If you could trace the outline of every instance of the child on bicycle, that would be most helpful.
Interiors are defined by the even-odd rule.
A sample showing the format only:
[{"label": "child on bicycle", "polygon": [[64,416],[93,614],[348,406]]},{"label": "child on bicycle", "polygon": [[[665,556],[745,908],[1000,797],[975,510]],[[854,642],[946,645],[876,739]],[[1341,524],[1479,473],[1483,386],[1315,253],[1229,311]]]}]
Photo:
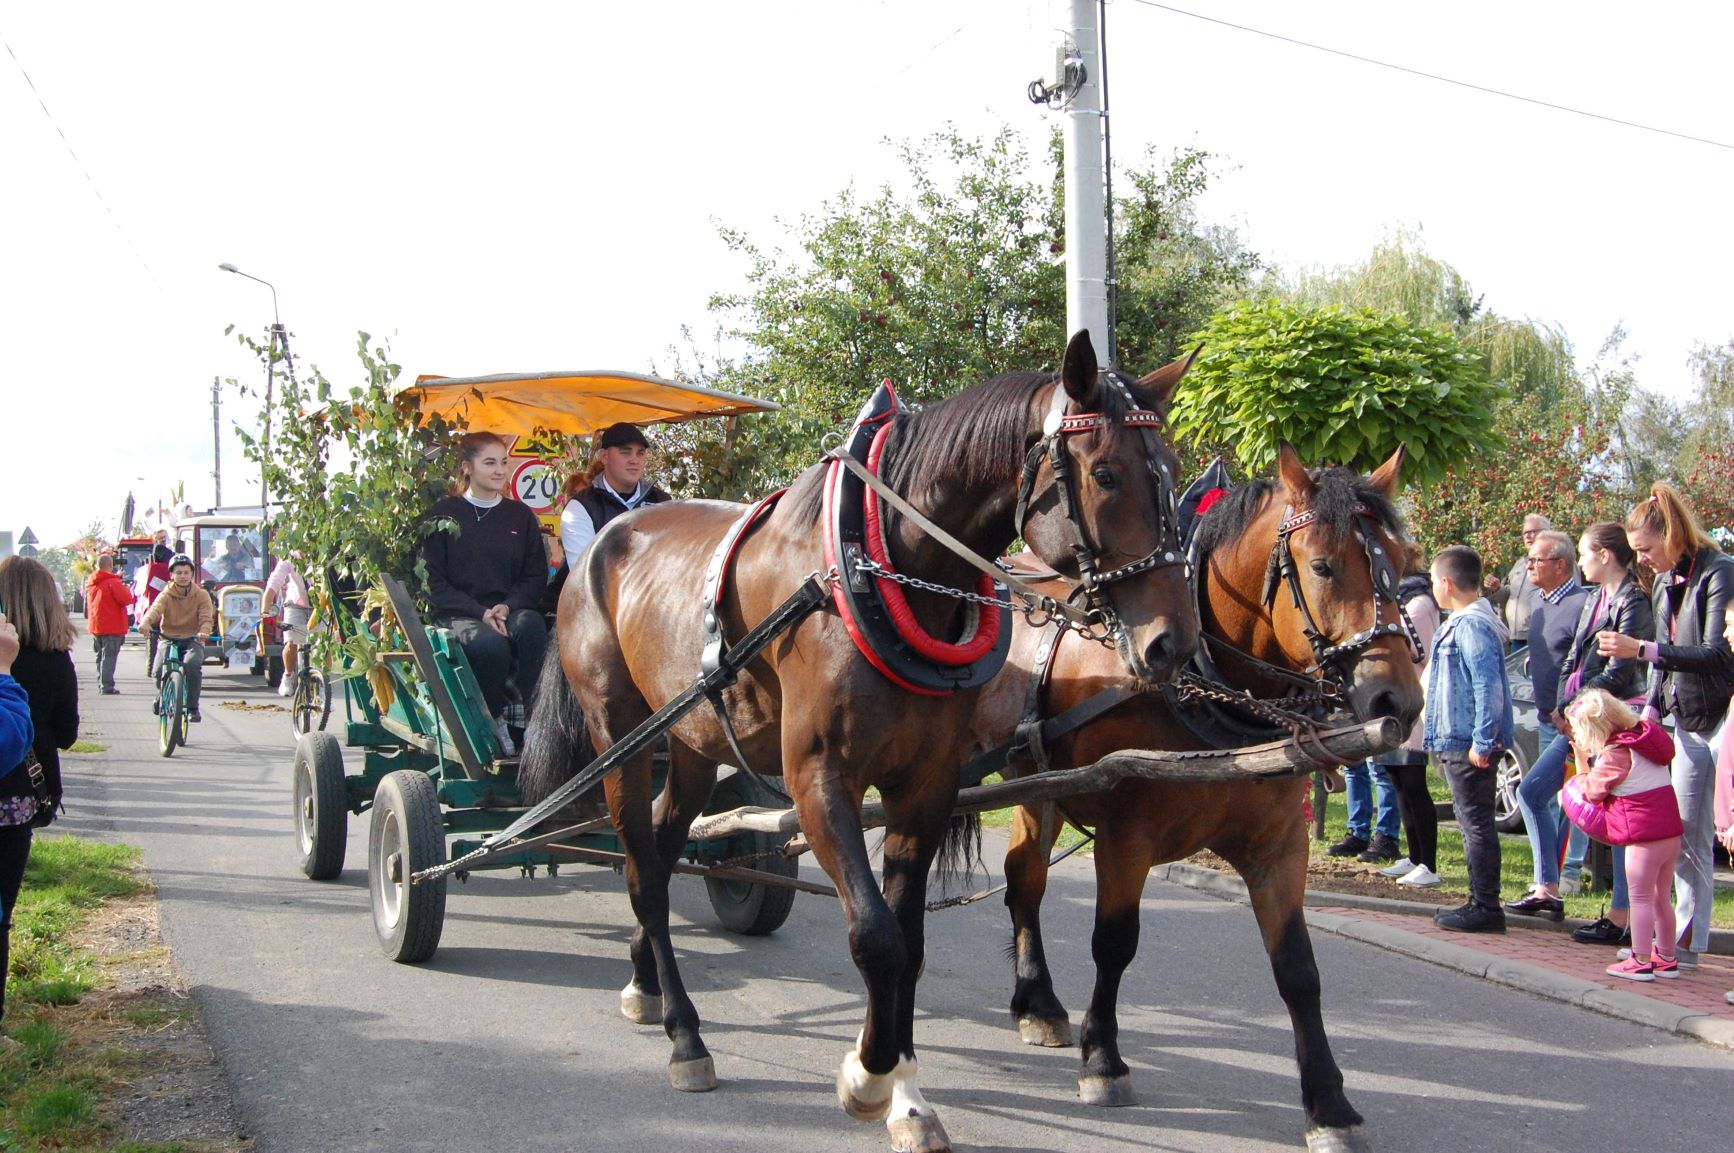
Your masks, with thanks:
[{"label": "child on bicycle", "polygon": [[282,650],[283,670],[278,692],[283,697],[292,697],[301,648],[307,641],[312,609],[308,587],[291,557],[283,557],[278,561],[269,578],[264,593],[263,612],[265,616],[276,615],[281,610]]},{"label": "child on bicycle", "polygon": [[[204,653],[203,642],[215,629],[215,611],[210,595],[194,581],[195,567],[190,557],[180,552],[170,560],[170,583],[145,612],[140,626],[147,632],[160,631],[165,638],[180,642],[187,689],[188,719],[194,723],[201,720],[199,707]],[[154,678],[168,652],[167,646],[160,646],[151,670]]]}]

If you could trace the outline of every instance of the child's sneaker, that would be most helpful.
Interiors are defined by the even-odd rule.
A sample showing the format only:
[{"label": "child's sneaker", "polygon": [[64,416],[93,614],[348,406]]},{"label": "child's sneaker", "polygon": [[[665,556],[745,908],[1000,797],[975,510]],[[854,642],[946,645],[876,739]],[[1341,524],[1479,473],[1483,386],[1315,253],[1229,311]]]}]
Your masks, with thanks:
[{"label": "child's sneaker", "polygon": [[1611,976],[1639,982],[1653,982],[1656,978],[1656,971],[1650,959],[1631,955],[1613,965],[1608,966],[1605,971]]},{"label": "child's sneaker", "polygon": [[1678,979],[1680,972],[1680,965],[1677,957],[1664,957],[1659,952],[1652,955],[1651,964],[1655,977],[1669,979]]}]

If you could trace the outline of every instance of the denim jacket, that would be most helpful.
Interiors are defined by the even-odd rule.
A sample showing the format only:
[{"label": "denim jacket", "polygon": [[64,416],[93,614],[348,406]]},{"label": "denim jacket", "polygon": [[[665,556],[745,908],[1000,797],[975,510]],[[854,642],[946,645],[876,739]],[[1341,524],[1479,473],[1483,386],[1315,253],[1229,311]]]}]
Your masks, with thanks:
[{"label": "denim jacket", "polygon": [[1479,599],[1470,607],[1452,613],[1435,635],[1428,669],[1423,743],[1429,751],[1471,751],[1485,756],[1513,744],[1513,714],[1511,690],[1504,661],[1506,631],[1486,601]]}]

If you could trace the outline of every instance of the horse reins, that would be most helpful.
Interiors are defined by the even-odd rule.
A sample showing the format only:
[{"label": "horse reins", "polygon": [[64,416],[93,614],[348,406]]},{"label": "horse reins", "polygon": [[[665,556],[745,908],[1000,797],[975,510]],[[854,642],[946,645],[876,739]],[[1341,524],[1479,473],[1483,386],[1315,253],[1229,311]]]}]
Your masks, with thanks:
[{"label": "horse reins", "polygon": [[[1050,620],[1063,617],[1066,627],[1106,644],[1118,642],[1124,628],[1105,589],[1109,586],[1148,571],[1186,561],[1178,542],[1178,508],[1173,482],[1154,444],[1155,431],[1164,427],[1160,415],[1139,406],[1129,389],[1111,373],[1104,372],[1107,381],[1120,390],[1131,407],[1121,423],[1139,429],[1144,439],[1146,465],[1157,486],[1158,546],[1145,556],[1121,567],[1101,571],[1097,552],[1084,527],[1070,457],[1063,444],[1066,436],[1108,428],[1110,419],[1102,413],[1065,414],[1068,398],[1062,383],[1055,382],[1053,402],[1044,421],[1042,438],[1027,453],[1020,479],[1015,518],[1021,536],[1042,459],[1050,461],[1063,514],[1076,536],[1071,546],[1080,572],[1077,578],[1054,574],[1073,589],[1065,601],[1049,596],[974,551],[926,517],[871,470],[839,448],[825,455],[840,462],[875,494],[937,542],[980,571],[991,575],[1025,603],[1021,610],[1035,623],[1037,613]],[[975,599],[973,594],[936,585],[876,567],[873,575],[964,599]],[[1081,596],[1085,602],[1082,610],[1071,602]],[[1095,631],[1099,626],[1108,630],[1105,636]]]},{"label": "horse reins", "polygon": [[[1313,509],[1294,514],[1292,505],[1286,505],[1268,563],[1261,602],[1268,608],[1273,607],[1278,583],[1286,583],[1295,609],[1301,614],[1304,634],[1312,650],[1315,662],[1306,672],[1324,683],[1334,683],[1343,691],[1353,682],[1353,667],[1362,653],[1384,636],[1402,637],[1415,664],[1423,659],[1419,640],[1398,598],[1395,573],[1383,547],[1376,540],[1377,524],[1371,509],[1357,503],[1352,514],[1352,530],[1367,556],[1372,593],[1372,625],[1340,643],[1333,643],[1319,627],[1302,588],[1290,542],[1293,535],[1318,520]],[[1393,604],[1401,623],[1386,623],[1381,620],[1383,602]]]}]

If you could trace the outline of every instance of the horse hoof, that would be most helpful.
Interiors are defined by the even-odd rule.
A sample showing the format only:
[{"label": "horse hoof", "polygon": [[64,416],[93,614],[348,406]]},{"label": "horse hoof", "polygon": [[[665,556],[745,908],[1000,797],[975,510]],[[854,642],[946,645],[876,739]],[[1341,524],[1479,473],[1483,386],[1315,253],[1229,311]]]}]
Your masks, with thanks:
[{"label": "horse hoof", "polygon": [[669,1075],[672,1087],[678,1091],[696,1093],[713,1091],[718,1085],[713,1058],[708,1056],[682,1061],[671,1061],[669,1065]]},{"label": "horse hoof", "polygon": [[1371,1153],[1372,1147],[1362,1126],[1328,1127],[1309,1128],[1306,1135],[1308,1153]]},{"label": "horse hoof", "polygon": [[1029,1016],[1018,1019],[1019,1038],[1027,1045],[1047,1047],[1072,1047],[1075,1043],[1072,1027],[1068,1018],[1043,1018]]},{"label": "horse hoof", "polygon": [[1080,1077],[1078,1085],[1079,1098],[1086,1104],[1102,1107],[1123,1107],[1133,1105],[1135,1101],[1129,1073],[1111,1077],[1091,1075]]},{"label": "horse hoof", "polygon": [[891,1119],[888,1123],[894,1153],[949,1153],[951,1147],[945,1129],[936,1115],[913,1115]]},{"label": "horse hoof", "polygon": [[661,1024],[663,1015],[661,995],[647,995],[634,983],[627,986],[622,990],[620,1005],[622,1014],[629,1020],[640,1025]]},{"label": "horse hoof", "polygon": [[890,1110],[890,1094],[878,1101],[869,1101],[857,1096],[851,1076],[851,1065],[857,1074],[853,1080],[861,1080],[859,1058],[852,1052],[845,1059],[836,1080],[836,1090],[839,1103],[848,1116],[857,1121],[870,1122],[884,1118]]}]

